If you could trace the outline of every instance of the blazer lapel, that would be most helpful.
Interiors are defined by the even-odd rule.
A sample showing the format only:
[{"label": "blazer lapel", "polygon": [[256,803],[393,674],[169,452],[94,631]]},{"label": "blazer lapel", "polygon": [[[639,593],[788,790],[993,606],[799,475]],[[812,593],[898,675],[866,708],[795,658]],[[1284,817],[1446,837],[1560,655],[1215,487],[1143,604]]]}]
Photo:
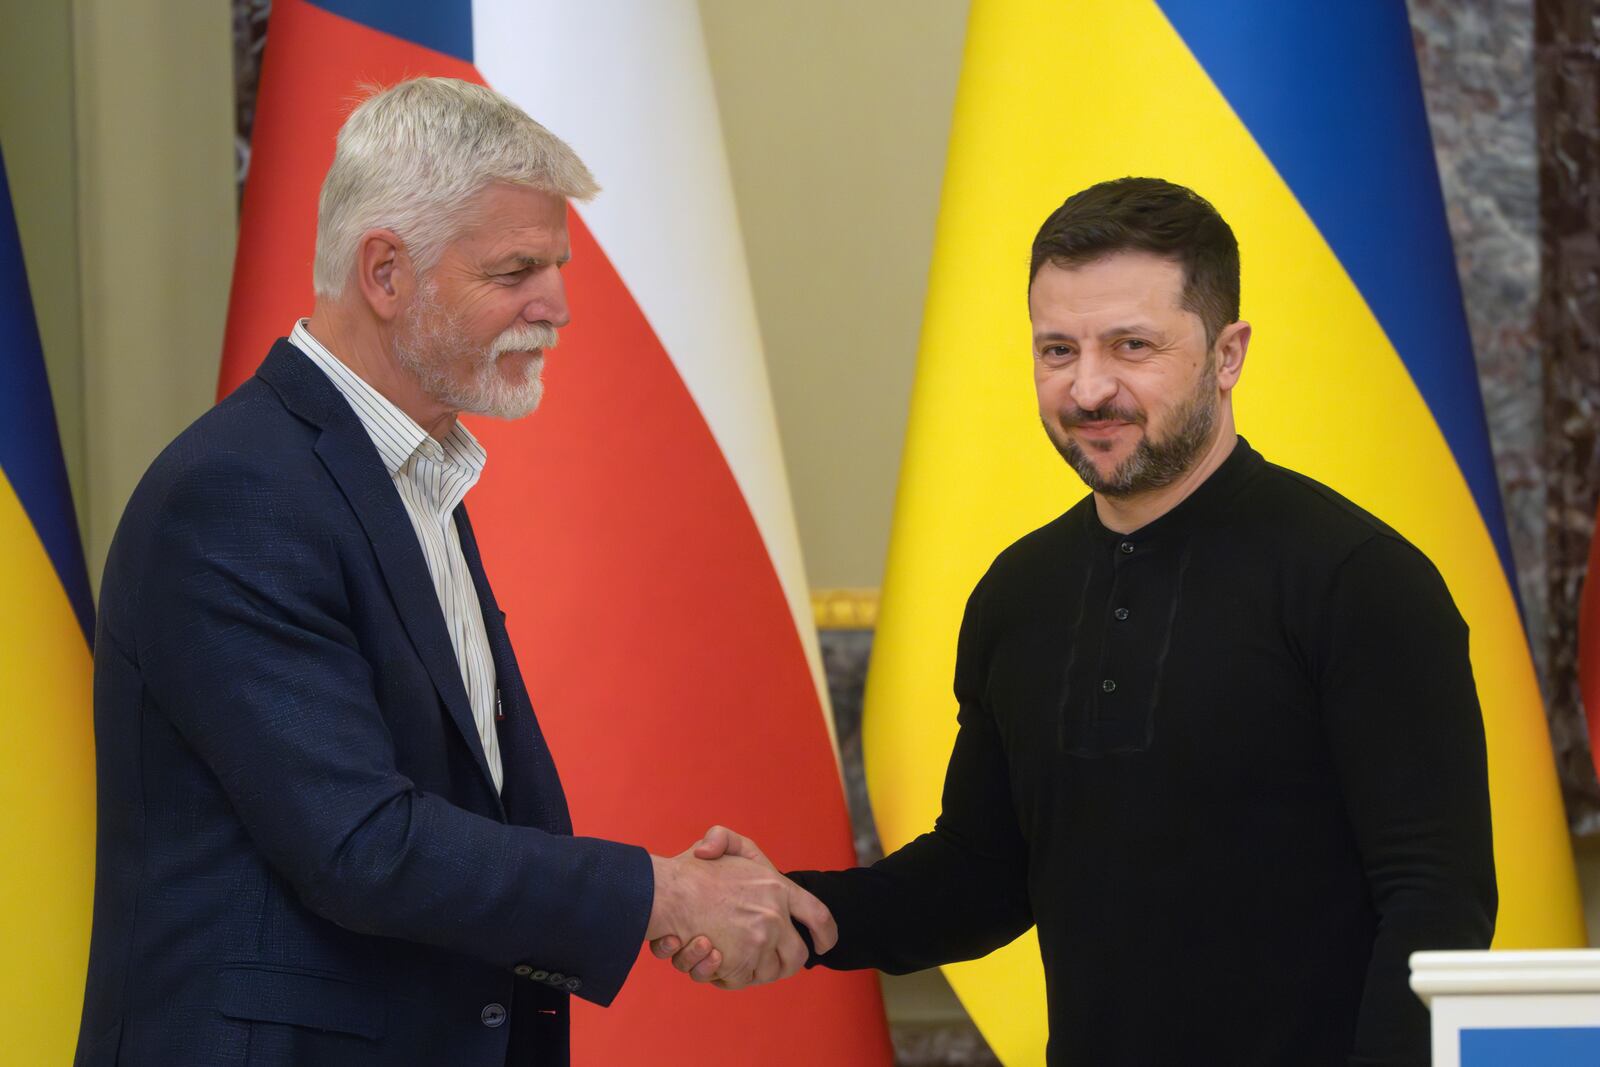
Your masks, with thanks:
[{"label": "blazer lapel", "polygon": [[495,788],[434,585],[408,514],[376,449],[358,417],[319,368],[286,340],[278,341],[257,373],[276,390],[290,409],[323,430],[314,449],[347,498],[371,544],[403,624],[446,709],[473,756],[487,788],[505,818],[505,808]]},{"label": "blazer lapel", "polygon": [[570,818],[554,760],[544,739],[521,675],[505,623],[505,613],[500,610],[488,581],[465,506],[461,504],[454,513],[465,561],[474,581],[496,670],[503,719],[498,723],[504,774],[502,796],[512,822],[563,834],[572,833]]}]

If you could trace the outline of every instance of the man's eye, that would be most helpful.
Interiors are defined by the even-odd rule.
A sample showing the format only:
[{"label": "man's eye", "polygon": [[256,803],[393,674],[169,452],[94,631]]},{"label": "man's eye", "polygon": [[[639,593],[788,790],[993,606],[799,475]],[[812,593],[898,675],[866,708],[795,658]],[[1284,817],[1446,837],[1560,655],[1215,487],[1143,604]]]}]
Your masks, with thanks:
[{"label": "man's eye", "polygon": [[1135,338],[1129,338],[1124,341],[1124,346],[1133,350],[1145,349],[1149,347],[1148,342]]},{"label": "man's eye", "polygon": [[1044,359],[1058,362],[1070,358],[1073,352],[1069,346],[1061,345],[1050,345],[1040,349],[1040,357]]}]

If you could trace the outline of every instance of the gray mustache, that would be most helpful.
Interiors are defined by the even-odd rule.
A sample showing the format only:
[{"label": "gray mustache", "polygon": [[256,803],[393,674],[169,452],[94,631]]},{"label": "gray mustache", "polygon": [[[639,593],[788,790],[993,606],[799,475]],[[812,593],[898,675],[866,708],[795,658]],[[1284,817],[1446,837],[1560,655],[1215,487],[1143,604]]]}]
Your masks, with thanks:
[{"label": "gray mustache", "polygon": [[509,329],[497,338],[491,349],[491,356],[510,351],[549,350],[557,346],[559,335],[557,329],[548,322],[519,324]]}]

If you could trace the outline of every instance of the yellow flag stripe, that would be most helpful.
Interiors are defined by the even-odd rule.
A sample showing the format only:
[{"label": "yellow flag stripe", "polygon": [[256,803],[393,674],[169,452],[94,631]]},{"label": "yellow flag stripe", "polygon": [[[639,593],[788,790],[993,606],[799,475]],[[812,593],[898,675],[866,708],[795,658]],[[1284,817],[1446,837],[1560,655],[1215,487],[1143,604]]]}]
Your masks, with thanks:
[{"label": "yellow flag stripe", "polygon": [[91,660],[82,629],[49,558],[9,482],[0,473],[0,587],[7,590],[6,612],[0,613],[0,677],[6,680],[5,702],[0,714],[0,809],[8,813],[0,822],[0,953],[0,1059],[17,1064],[70,1064],[79,1025],[88,950],[94,871],[95,792],[91,705]]}]

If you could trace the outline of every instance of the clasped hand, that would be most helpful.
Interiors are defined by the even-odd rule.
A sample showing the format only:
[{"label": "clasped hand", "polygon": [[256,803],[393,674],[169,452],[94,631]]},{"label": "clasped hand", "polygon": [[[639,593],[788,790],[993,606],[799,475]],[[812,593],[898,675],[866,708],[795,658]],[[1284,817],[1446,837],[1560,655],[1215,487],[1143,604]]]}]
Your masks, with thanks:
[{"label": "clasped hand", "polygon": [[646,934],[658,959],[672,958],[675,967],[697,980],[729,990],[789,977],[804,967],[809,951],[792,923],[797,920],[808,929],[818,953],[830,950],[838,938],[835,923],[828,909],[815,897],[778,872],[754,843],[718,825],[690,850],[671,858],[655,857],[656,896]]}]

